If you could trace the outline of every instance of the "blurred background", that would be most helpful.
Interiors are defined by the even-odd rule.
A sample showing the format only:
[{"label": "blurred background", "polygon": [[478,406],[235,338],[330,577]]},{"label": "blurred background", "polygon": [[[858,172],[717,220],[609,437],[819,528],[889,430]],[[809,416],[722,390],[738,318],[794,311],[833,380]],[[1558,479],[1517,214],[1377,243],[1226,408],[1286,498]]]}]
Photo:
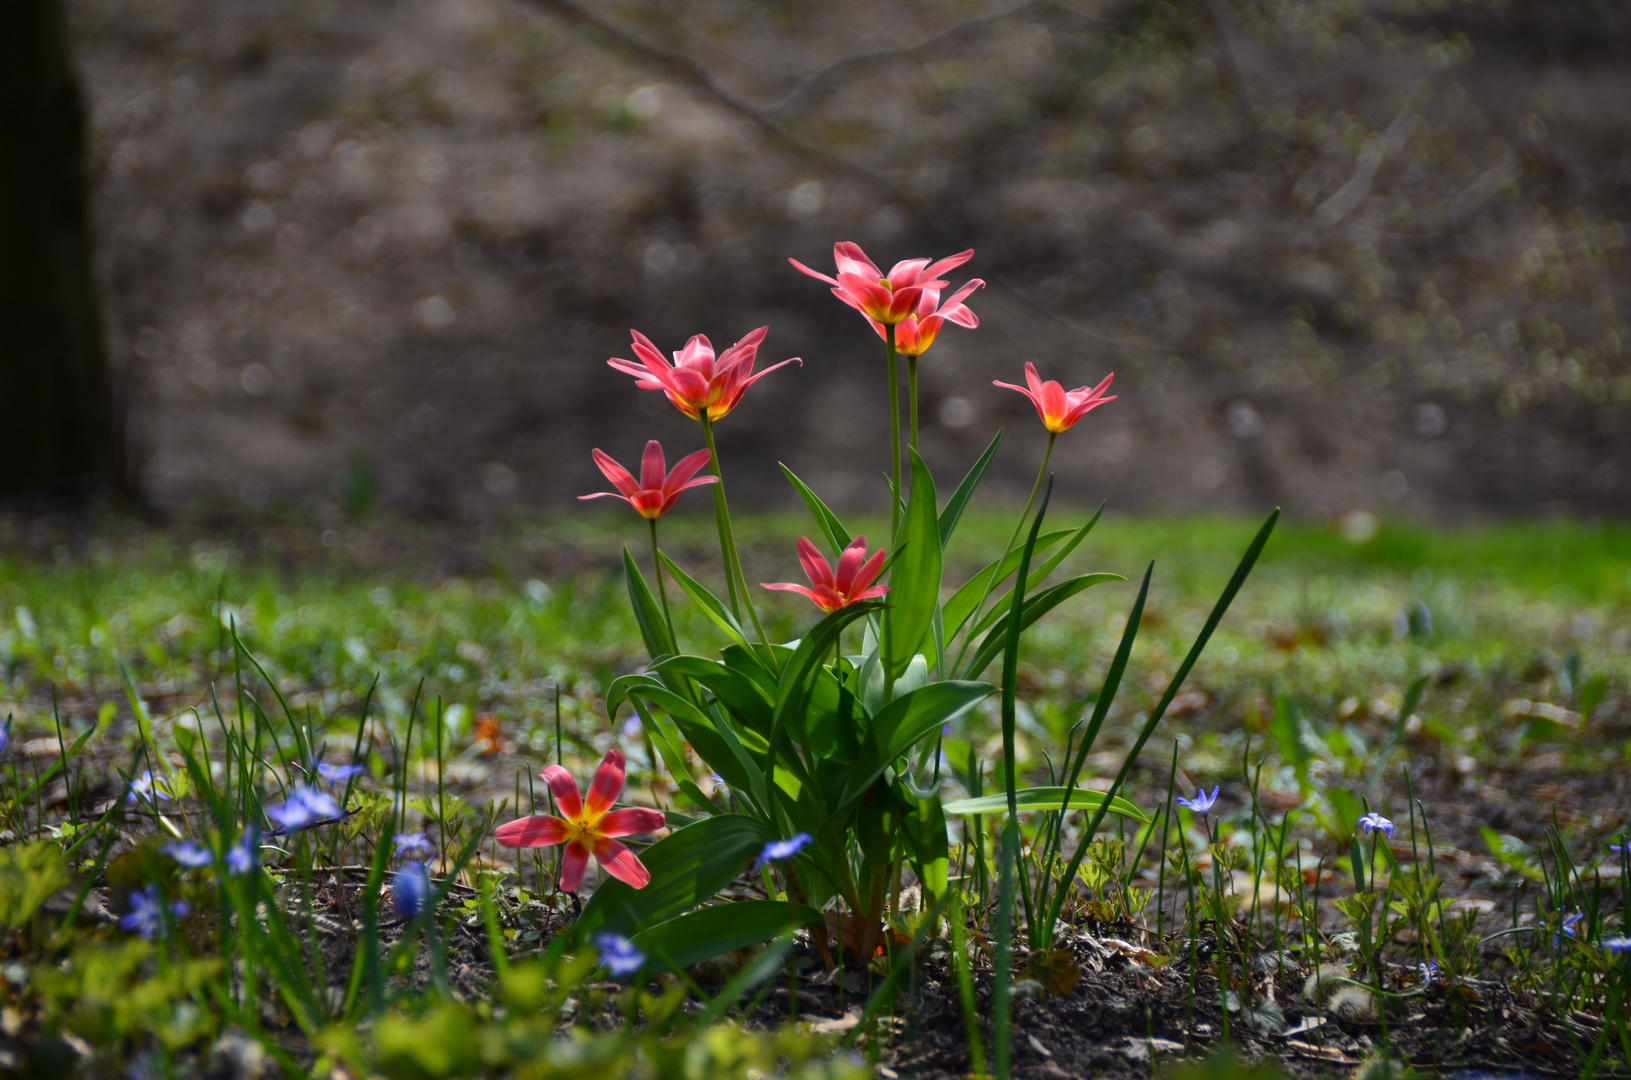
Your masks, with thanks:
[{"label": "blurred background", "polygon": [[11,0],[4,88],[23,118],[0,165],[0,302],[11,330],[0,361],[0,492],[12,497],[111,491],[163,518],[247,518],[291,512],[334,524],[372,512],[470,523],[602,488],[590,447],[631,463],[649,436],[678,456],[701,445],[698,427],[606,365],[637,327],[669,351],[701,332],[721,347],[768,322],[761,364],[804,357],[761,383],[719,429],[736,499],[766,508],[793,503],[775,464],[784,460],[838,507],[878,508],[887,443],[881,344],[860,318],[786,263],[789,256],[830,272],[834,240],[856,240],[880,263],[975,248],[977,331],[949,327],[922,361],[926,458],[946,476],[962,473],[1000,424],[1009,436],[992,477],[1023,498],[1044,436],[1024,398],[989,383],[1018,380],[1027,359],[1070,388],[1115,372],[1119,400],[1073,430],[1054,458],[1063,495],[1123,511],[1286,508],[1304,518],[1578,516],[1622,515],[1631,474],[1625,219],[1631,216],[1631,8],[1586,0],[1055,0],[858,3],[836,0]]}]

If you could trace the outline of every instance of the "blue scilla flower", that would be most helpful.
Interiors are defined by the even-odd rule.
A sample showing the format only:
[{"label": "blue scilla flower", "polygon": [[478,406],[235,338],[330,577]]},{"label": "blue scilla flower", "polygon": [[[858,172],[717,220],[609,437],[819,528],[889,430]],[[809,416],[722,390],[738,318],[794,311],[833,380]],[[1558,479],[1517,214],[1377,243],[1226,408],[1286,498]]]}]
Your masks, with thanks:
[{"label": "blue scilla flower", "polygon": [[184,840],[164,845],[160,850],[171,857],[181,866],[189,869],[206,867],[212,864],[214,857],[210,850],[199,845]]},{"label": "blue scilla flower", "polygon": [[140,777],[132,781],[126,802],[133,804],[139,801],[156,805],[155,799],[170,800],[170,793],[166,781],[161,777],[157,777],[150,771],[144,771]]},{"label": "blue scilla flower", "polygon": [[[131,893],[129,897],[130,912],[120,919],[120,927],[134,933],[149,941],[165,932],[164,905],[157,886],[150,885],[144,889]],[[177,900],[169,905],[169,912],[177,918],[188,914],[189,908],[185,901]]]},{"label": "blue scilla flower", "polygon": [[6,746],[9,742],[12,729],[12,719],[9,715],[2,731],[0,729],[0,753],[3,753]]},{"label": "blue scilla flower", "polygon": [[784,860],[792,858],[806,845],[813,841],[811,835],[805,832],[801,832],[785,840],[773,840],[765,845],[755,863],[756,868],[762,866],[767,862]]},{"label": "blue scilla flower", "polygon": [[1418,964],[1418,973],[1420,981],[1423,985],[1430,985],[1439,979],[1439,966],[1436,961],[1428,960]]},{"label": "blue scilla flower", "polygon": [[1360,819],[1358,823],[1368,835],[1380,831],[1389,839],[1393,838],[1395,825],[1392,821],[1375,812],[1370,812]]},{"label": "blue scilla flower", "polygon": [[429,851],[430,845],[423,832],[402,832],[393,835],[394,855],[400,857],[407,853]]},{"label": "blue scilla flower", "polygon": [[260,831],[258,826],[250,825],[246,829],[239,842],[228,848],[225,858],[229,875],[241,875],[249,873],[258,867],[260,850]]},{"label": "blue scilla flower", "polygon": [[1606,950],[1617,955],[1621,955],[1631,952],[1631,937],[1621,936],[1602,939],[1599,944]]},{"label": "blue scilla flower", "polygon": [[415,861],[404,865],[402,869],[394,874],[391,887],[392,908],[400,919],[409,919],[419,914],[424,908],[430,895],[431,885],[427,870],[423,863]]},{"label": "blue scilla flower", "polygon": [[364,770],[362,766],[356,764],[336,765],[319,762],[316,766],[317,773],[326,781],[332,784],[345,782],[361,774]]},{"label": "blue scilla flower", "polygon": [[1198,814],[1204,819],[1209,819],[1210,810],[1217,800],[1221,788],[1216,785],[1210,794],[1205,792],[1204,788],[1198,788],[1196,794],[1193,799],[1178,797],[1176,802]]},{"label": "blue scilla flower", "polygon": [[266,809],[267,815],[287,832],[298,832],[321,821],[336,819],[344,815],[342,810],[331,796],[310,786],[298,785],[292,789],[286,802],[279,806]]},{"label": "blue scilla flower", "polygon": [[646,958],[627,937],[613,933],[603,933],[595,936],[592,941],[598,949],[600,961],[613,976],[624,976],[638,971],[646,962]]}]

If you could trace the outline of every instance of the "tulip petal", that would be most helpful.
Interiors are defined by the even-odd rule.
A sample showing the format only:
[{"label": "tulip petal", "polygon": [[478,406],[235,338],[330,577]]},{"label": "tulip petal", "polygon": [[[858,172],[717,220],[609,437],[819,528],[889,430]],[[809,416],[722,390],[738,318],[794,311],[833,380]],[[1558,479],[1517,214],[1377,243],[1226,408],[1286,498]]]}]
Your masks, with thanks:
[{"label": "tulip petal", "polygon": [[581,884],[587,865],[590,852],[587,846],[580,841],[574,840],[566,845],[563,855],[559,883],[562,892],[575,893]]},{"label": "tulip petal", "polygon": [[666,491],[677,492],[691,486],[718,481],[716,476],[709,476],[692,482],[692,477],[711,460],[711,451],[705,448],[686,456],[676,463],[661,485]]},{"label": "tulip petal", "polygon": [[637,386],[642,389],[664,389],[665,383],[654,377],[648,367],[617,358],[608,359],[608,365],[614,369],[633,376],[637,379]]},{"label": "tulip petal", "polygon": [[800,537],[797,546],[800,561],[807,576],[813,585],[831,588],[835,582],[832,570],[825,558],[810,540]]},{"label": "tulip petal", "polygon": [[973,249],[969,249],[955,255],[944,258],[926,267],[921,276],[925,278],[937,278],[949,271],[958,267],[972,259],[975,253]]},{"label": "tulip petal", "polygon": [[582,815],[582,799],[576,781],[567,770],[558,765],[550,765],[541,771],[540,778],[544,780],[553,794],[562,817],[570,821],[579,819]]},{"label": "tulip petal", "polygon": [[814,270],[795,259],[789,258],[788,262],[801,272],[807,275],[837,286],[838,282],[833,278]]},{"label": "tulip petal", "polygon": [[820,599],[815,591],[806,586],[794,583],[761,583],[761,587],[771,590],[795,592],[805,596],[820,605]]},{"label": "tulip petal", "polygon": [[650,490],[663,488],[666,472],[666,462],[660,443],[656,440],[649,440],[642,456],[640,488]]},{"label": "tulip petal", "polygon": [[515,820],[498,827],[493,834],[495,842],[507,847],[544,847],[561,843],[566,839],[569,827],[565,821],[555,816],[540,815]]},{"label": "tulip petal", "polygon": [[625,756],[616,748],[609,750],[598,767],[591,781],[585,805],[585,817],[596,821],[610,809],[623,789],[626,776]]},{"label": "tulip petal", "polygon": [[868,276],[872,281],[877,281],[883,276],[878,268],[857,244],[848,241],[835,243],[834,254],[835,263],[841,275],[847,273]]},{"label": "tulip petal", "polygon": [[864,598],[856,595],[856,590],[865,590],[869,588],[881,571],[885,556],[884,550],[880,549],[863,565],[858,570],[848,591],[853,599]]},{"label": "tulip petal", "polygon": [[866,541],[864,536],[857,536],[841,553],[832,583],[835,590],[842,595],[850,596],[857,572],[866,557]]},{"label": "tulip petal", "polygon": [[626,807],[611,811],[604,816],[596,827],[600,835],[608,837],[617,837],[652,832],[664,827],[666,823],[665,815],[660,811],[653,809],[633,807]]},{"label": "tulip petal", "polygon": [[594,853],[602,868],[613,877],[636,889],[643,889],[651,880],[650,873],[632,851],[615,839],[601,838],[595,844]]},{"label": "tulip petal", "polygon": [[595,463],[610,482],[625,496],[631,495],[643,485],[636,481],[632,474],[608,455],[597,448],[592,451],[592,457]]},{"label": "tulip petal", "polygon": [[[886,276],[892,288],[897,290],[907,286],[918,284],[923,275],[923,269],[929,265],[930,260],[921,258],[901,261],[894,265]],[[931,278],[935,275],[927,275]]]},{"label": "tulip petal", "polygon": [[1034,363],[1027,361],[1025,365],[1026,382],[1035,400],[1039,401],[1043,390],[1043,383],[1036,370]]}]

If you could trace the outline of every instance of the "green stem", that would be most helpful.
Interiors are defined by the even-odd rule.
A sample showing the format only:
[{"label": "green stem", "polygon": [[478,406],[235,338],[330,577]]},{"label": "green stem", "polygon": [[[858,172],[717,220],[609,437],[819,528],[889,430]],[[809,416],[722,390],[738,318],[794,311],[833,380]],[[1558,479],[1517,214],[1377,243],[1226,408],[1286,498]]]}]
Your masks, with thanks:
[{"label": "green stem", "polygon": [[918,389],[917,368],[918,358],[915,354],[907,357],[908,372],[909,445],[914,449],[918,449]]},{"label": "green stem", "polygon": [[901,448],[900,429],[898,371],[894,324],[888,324],[886,333],[891,441],[891,476],[893,489],[891,495],[891,547],[898,545],[898,532],[900,521],[900,502],[902,495]]},{"label": "green stem", "polygon": [[651,545],[658,590],[665,621],[670,634],[670,640],[677,644],[677,640],[666,595],[665,581],[660,558],[657,534],[657,521],[654,517],[649,520]]},{"label": "green stem", "polygon": [[774,654],[751,599],[736,546],[726,499],[720,459],[715,443],[711,421],[704,411],[702,420],[706,446],[710,453],[713,475],[719,479],[713,486],[715,495],[716,513],[726,571],[732,600],[733,614],[737,613],[736,598],[739,588],[742,603],[746,606],[750,619],[771,663],[776,664]]},{"label": "green stem", "polygon": [[1031,491],[1024,508],[1004,549],[1002,555],[982,589],[981,597],[967,623],[968,629],[955,662],[950,670],[954,672],[960,670],[968,648],[975,635],[974,627],[980,624],[984,605],[999,580],[1001,565],[1013,551],[1019,535],[1028,519],[1049,464],[1057,435],[1050,432],[1048,443]]}]

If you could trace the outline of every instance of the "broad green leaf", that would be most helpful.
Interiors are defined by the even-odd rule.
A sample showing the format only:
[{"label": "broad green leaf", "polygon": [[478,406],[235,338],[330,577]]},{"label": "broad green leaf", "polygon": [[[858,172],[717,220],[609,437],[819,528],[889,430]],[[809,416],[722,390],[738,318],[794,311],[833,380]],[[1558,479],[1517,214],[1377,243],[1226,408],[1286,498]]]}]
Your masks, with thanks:
[{"label": "broad green leaf", "polygon": [[[1058,785],[1019,789],[1014,793],[1019,810],[1059,810],[1064,804],[1066,789]],[[948,816],[984,815],[1006,813],[1008,806],[1006,792],[993,795],[960,800],[945,804],[944,811]],[[1069,810],[1097,810],[1105,803],[1106,795],[1100,792],[1078,789],[1070,793]],[[1144,823],[1150,820],[1147,814],[1130,801],[1118,797],[1110,800],[1110,812]]]},{"label": "broad green leaf", "polygon": [[774,704],[759,684],[745,674],[722,663],[695,656],[682,655],[667,658],[652,666],[658,671],[687,677],[704,687],[722,703],[748,728],[768,736]]},{"label": "broad green leaf", "polygon": [[1283,762],[1292,766],[1302,794],[1306,796],[1309,791],[1309,771],[1310,755],[1302,737],[1302,721],[1300,708],[1289,695],[1281,695],[1276,701],[1274,714],[1271,723],[1271,731],[1277,742]]},{"label": "broad green leaf", "polygon": [[631,703],[641,720],[643,726],[673,779],[687,798],[699,807],[712,809],[714,805],[700,789],[690,775],[683,751],[671,734],[663,727],[645,704],[637,698],[630,698]]},{"label": "broad green leaf", "polygon": [[[1105,582],[1126,580],[1121,575],[1106,573],[1093,573],[1070,578],[1025,600],[1019,627],[1023,631],[1059,604],[1090,587]],[[1003,615],[996,625],[990,630],[964,671],[964,677],[977,677],[1002,651],[1006,643],[1012,612],[999,608]]]},{"label": "broad green leaf", "polygon": [[762,943],[803,926],[823,922],[822,913],[804,905],[772,900],[745,900],[707,906],[642,930],[633,936],[633,943],[651,962],[650,971],[672,970],[671,965],[684,968],[726,953]]},{"label": "broad green leaf", "polygon": [[946,547],[968,502],[1000,445],[1003,435],[1003,429],[999,429],[991,442],[954,492],[938,519],[938,528],[942,551]]},{"label": "broad green leaf", "polygon": [[782,471],[811,512],[824,536],[835,552],[841,552],[854,538],[837,517],[816,494],[785,465],[779,463]]},{"label": "broad green leaf", "polygon": [[737,643],[751,650],[751,646],[741,625],[720,600],[704,586],[694,580],[672,561],[666,553],[658,552],[662,562],[681,589],[703,612],[711,620]]},{"label": "broad green leaf", "polygon": [[[1093,528],[1102,515],[1104,504],[1100,508],[1090,520],[1071,534],[1071,538],[1040,567],[1029,574],[1025,591],[1029,594],[1039,587],[1057,567],[1081,542]],[[973,632],[980,633],[1001,615],[1005,602],[1012,593],[1011,588],[1004,591],[988,612],[980,619]],[[1039,537],[1038,553],[1042,550]]]},{"label": "broad green leaf", "polygon": [[958,718],[995,690],[991,684],[949,680],[929,684],[892,701],[873,718],[871,730],[839,801],[841,806],[860,796],[891,763],[925,735]]},{"label": "broad green leaf", "polygon": [[649,655],[653,659],[675,653],[677,650],[662,612],[627,547],[623,551],[626,583],[631,605]]},{"label": "broad green leaf", "polygon": [[663,687],[643,686],[629,691],[667,712],[696,753],[731,786],[740,799],[750,795],[762,810],[768,807],[764,774],[748,755],[734,732],[729,727],[682,697]]},{"label": "broad green leaf", "polygon": [[574,929],[580,940],[601,930],[631,935],[641,926],[650,927],[670,919],[712,898],[746,868],[773,836],[761,821],[746,815],[733,814],[710,817],[676,831],[638,854],[652,880],[640,890],[607,876],[583,908]]},{"label": "broad green leaf", "polygon": [[912,485],[906,513],[896,545],[897,557],[889,575],[888,609],[884,613],[884,658],[892,676],[900,674],[920,647],[931,627],[935,610],[940,600],[942,560],[934,483],[929,470],[915,450],[910,450],[912,466]]},{"label": "broad green leaf", "polygon": [[911,810],[902,821],[902,829],[913,857],[914,869],[924,890],[926,903],[933,903],[947,894],[949,871],[949,847],[944,809],[938,797],[920,798],[910,791],[903,799]]},{"label": "broad green leaf", "polygon": [[[954,637],[972,615],[976,606],[989,591],[1015,571],[1023,555],[1022,549],[1017,548],[1000,559],[994,561],[972,576],[943,606],[943,616],[948,638]],[[1076,530],[1065,529],[1043,534],[1038,539],[1036,550],[1040,552],[1072,535]]]}]

